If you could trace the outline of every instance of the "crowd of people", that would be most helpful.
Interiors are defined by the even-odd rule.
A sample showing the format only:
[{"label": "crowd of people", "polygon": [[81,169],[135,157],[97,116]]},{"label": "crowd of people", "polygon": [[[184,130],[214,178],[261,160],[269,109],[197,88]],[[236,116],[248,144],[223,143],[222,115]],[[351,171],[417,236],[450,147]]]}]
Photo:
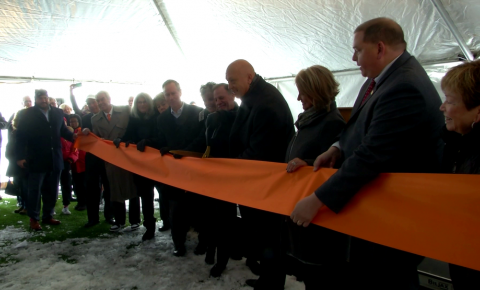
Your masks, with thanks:
[{"label": "crowd of people", "polygon": [[[9,173],[21,187],[19,212],[28,214],[32,230],[42,230],[39,221],[56,226],[61,222],[52,217],[60,181],[65,215],[71,200],[71,174],[78,202],[76,210],[86,209],[88,214],[87,228],[99,224],[99,203],[104,200],[104,219],[111,224],[110,231],[121,231],[126,225],[126,199],[129,203],[128,219],[131,230],[139,229],[143,214],[144,240],[154,239],[157,228],[154,213],[154,187],[159,191],[160,213],[163,224],[158,231],[171,230],[175,256],[184,256],[186,236],[192,224],[199,233],[199,241],[194,253],[205,256],[206,263],[214,265],[209,274],[218,278],[226,268],[229,259],[246,257],[246,264],[260,278],[246,282],[256,289],[284,289],[286,274],[292,274],[304,281],[306,289],[356,289],[358,284],[371,289],[419,289],[417,267],[423,257],[336,232],[310,223],[322,206],[338,214],[362,187],[384,172],[480,174],[480,128],[480,61],[469,62],[450,69],[440,83],[447,99],[443,102],[425,71],[416,59],[407,52],[402,28],[390,18],[376,18],[361,24],[353,33],[353,59],[367,80],[360,90],[349,119],[346,123],[336,105],[335,98],[339,91],[339,85],[330,71],[323,66],[315,65],[302,70],[294,77],[303,111],[295,122],[286,101],[280,92],[256,73],[252,65],[244,60],[235,60],[226,69],[226,83],[207,83],[199,88],[206,109],[183,103],[181,85],[173,79],[163,82],[163,92],[153,98],[143,92],[131,99],[131,106],[113,106],[108,92],[103,91],[87,98],[85,107],[80,110],[71,91],[73,109],[65,105],[58,109],[45,90],[35,90],[35,107],[29,98],[24,98],[25,109],[17,113],[12,123],[12,153],[8,156],[14,169]],[[314,192],[297,203],[289,218],[277,214],[239,205],[241,219],[237,217],[237,205],[197,194],[154,181],[108,163],[93,155],[73,148],[71,144],[78,135],[91,133],[113,142],[117,148],[134,143],[142,153],[147,146],[156,148],[162,156],[174,149],[204,153],[214,158],[233,158],[285,163],[287,172],[292,175],[302,166],[338,168],[337,172]],[[478,271],[450,264],[450,273],[456,290],[471,289],[471,283],[480,277]],[[43,214],[40,219],[40,196],[43,201]],[[240,107],[235,101],[235,97],[241,100]]]}]

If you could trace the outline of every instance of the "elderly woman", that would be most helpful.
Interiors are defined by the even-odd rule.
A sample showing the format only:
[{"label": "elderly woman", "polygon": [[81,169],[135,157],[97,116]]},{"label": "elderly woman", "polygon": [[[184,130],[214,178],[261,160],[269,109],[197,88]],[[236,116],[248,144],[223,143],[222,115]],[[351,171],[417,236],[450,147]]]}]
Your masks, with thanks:
[{"label": "elderly woman", "polygon": [[[445,125],[442,136],[445,142],[443,165],[443,172],[462,174],[480,174],[480,125],[477,124],[480,122],[480,60],[463,64],[449,70],[440,83],[446,98],[440,109],[444,114],[445,118]],[[480,279],[480,272],[472,269],[450,264],[450,273],[453,284],[455,290],[469,289],[473,289]]]},{"label": "elderly woman", "polygon": [[[134,144],[144,139],[150,139],[154,137],[155,127],[156,126],[155,109],[152,98],[147,93],[141,93],[135,97],[129,122],[124,136],[113,141],[118,148],[121,142],[125,142],[126,148],[130,144]],[[155,234],[155,230],[156,220],[154,216],[154,181],[144,177],[135,174],[133,178],[137,191],[137,193],[141,198],[144,221],[143,223],[147,230],[143,236],[142,240],[152,239]]]},{"label": "elderly woman", "polygon": [[[302,104],[304,112],[300,114],[295,124],[297,131],[290,143],[286,154],[287,172],[291,173],[303,166],[312,165],[316,157],[327,150],[337,139],[339,134],[345,126],[345,122],[336,106],[335,98],[339,91],[338,84],[335,80],[333,75],[326,67],[315,65],[299,72],[294,80],[299,93],[297,98]],[[306,289],[336,289],[342,274],[340,268],[345,261],[348,238],[343,234],[315,225],[310,225],[306,228],[299,227],[290,220],[286,224],[286,231],[287,259],[291,260],[293,274],[303,277]]]}]

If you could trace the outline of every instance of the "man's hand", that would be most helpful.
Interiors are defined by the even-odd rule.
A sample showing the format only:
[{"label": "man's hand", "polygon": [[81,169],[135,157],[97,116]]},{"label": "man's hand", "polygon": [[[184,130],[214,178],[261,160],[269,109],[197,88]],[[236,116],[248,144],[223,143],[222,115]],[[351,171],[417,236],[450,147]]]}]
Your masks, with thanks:
[{"label": "man's hand", "polygon": [[333,168],[337,160],[341,157],[341,153],[338,147],[332,146],[325,152],[317,157],[314,163],[314,172],[315,172],[320,168],[324,167],[325,168]]},{"label": "man's hand", "polygon": [[318,212],[320,208],[324,206],[323,202],[318,199],[314,192],[312,194],[299,201],[296,205],[293,211],[290,216],[293,222],[300,226],[307,227]]},{"label": "man's hand", "polygon": [[22,160],[17,161],[17,165],[22,168],[24,169],[26,168],[24,164],[26,163],[26,160],[24,159]]},{"label": "man's hand", "polygon": [[150,146],[151,141],[147,139],[143,139],[137,143],[137,150],[141,152],[144,152],[146,146]]},{"label": "man's hand", "polygon": [[309,165],[305,162],[305,161],[299,158],[295,158],[288,162],[287,167],[286,169],[288,173],[294,172],[295,171],[301,167]]},{"label": "man's hand", "polygon": [[83,135],[89,135],[90,131],[88,128],[84,128],[82,131]]},{"label": "man's hand", "polygon": [[121,138],[117,138],[113,140],[113,144],[115,145],[118,150],[119,147],[121,142]]}]

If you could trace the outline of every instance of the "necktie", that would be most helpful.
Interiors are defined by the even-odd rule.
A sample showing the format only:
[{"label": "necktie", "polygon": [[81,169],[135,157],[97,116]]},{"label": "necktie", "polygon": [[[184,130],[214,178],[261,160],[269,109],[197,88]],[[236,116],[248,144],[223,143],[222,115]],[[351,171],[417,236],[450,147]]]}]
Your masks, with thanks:
[{"label": "necktie", "polygon": [[110,122],[111,118],[111,114],[108,113],[107,116],[108,121]]},{"label": "necktie", "polygon": [[362,100],[361,105],[363,105],[368,97],[372,92],[373,89],[375,85],[375,80],[374,82],[373,78]]}]

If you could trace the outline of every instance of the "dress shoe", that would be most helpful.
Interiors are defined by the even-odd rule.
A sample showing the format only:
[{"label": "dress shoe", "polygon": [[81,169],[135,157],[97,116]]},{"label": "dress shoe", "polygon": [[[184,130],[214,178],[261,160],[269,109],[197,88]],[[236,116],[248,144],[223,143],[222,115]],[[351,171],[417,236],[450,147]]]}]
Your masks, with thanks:
[{"label": "dress shoe", "polygon": [[207,247],[206,247],[205,243],[199,242],[197,246],[194,251],[194,254],[197,255],[202,255],[206,253],[206,251]]},{"label": "dress shoe", "polygon": [[181,246],[179,247],[175,247],[174,252],[173,250],[173,255],[177,257],[185,256],[186,252],[185,246]]},{"label": "dress shoe", "polygon": [[211,268],[210,272],[210,276],[216,278],[220,277],[223,272],[224,271],[226,267],[225,266],[221,266],[217,264],[216,264]]},{"label": "dress shoe", "polygon": [[162,232],[165,231],[169,230],[171,228],[168,226],[164,226],[166,225],[163,226],[158,228],[158,230]]},{"label": "dress shoe", "polygon": [[85,228],[89,228],[94,226],[100,223],[98,222],[100,221],[94,221],[96,222],[91,221],[87,222],[84,226]]},{"label": "dress shoe", "polygon": [[86,210],[86,206],[78,205],[73,208],[78,211],[82,211]]},{"label": "dress shoe", "polygon": [[257,279],[247,279],[246,282],[247,285],[251,287],[255,288],[255,287],[257,283]]},{"label": "dress shoe", "polygon": [[143,234],[142,239],[144,241],[152,239],[155,237],[155,227],[151,228],[147,228],[147,231]]},{"label": "dress shoe", "polygon": [[60,221],[52,218],[50,219],[42,220],[42,224],[43,223],[51,225],[60,225],[61,223]]},{"label": "dress shoe", "polygon": [[30,221],[30,228],[33,230],[37,231],[41,231],[42,229],[42,228],[39,223],[39,222],[31,218]]},{"label": "dress shoe", "polygon": [[27,215],[27,209],[23,208],[25,209],[23,209],[18,213],[22,215]]},{"label": "dress shoe", "polygon": [[115,225],[116,223],[114,219],[112,217],[111,219],[107,219],[106,222],[112,225]]},{"label": "dress shoe", "polygon": [[21,207],[15,210],[14,209],[14,213],[19,213],[25,208]]},{"label": "dress shoe", "polygon": [[253,274],[259,276],[260,274],[260,264],[256,261],[249,259],[247,259],[246,262],[246,264],[250,269]]}]

